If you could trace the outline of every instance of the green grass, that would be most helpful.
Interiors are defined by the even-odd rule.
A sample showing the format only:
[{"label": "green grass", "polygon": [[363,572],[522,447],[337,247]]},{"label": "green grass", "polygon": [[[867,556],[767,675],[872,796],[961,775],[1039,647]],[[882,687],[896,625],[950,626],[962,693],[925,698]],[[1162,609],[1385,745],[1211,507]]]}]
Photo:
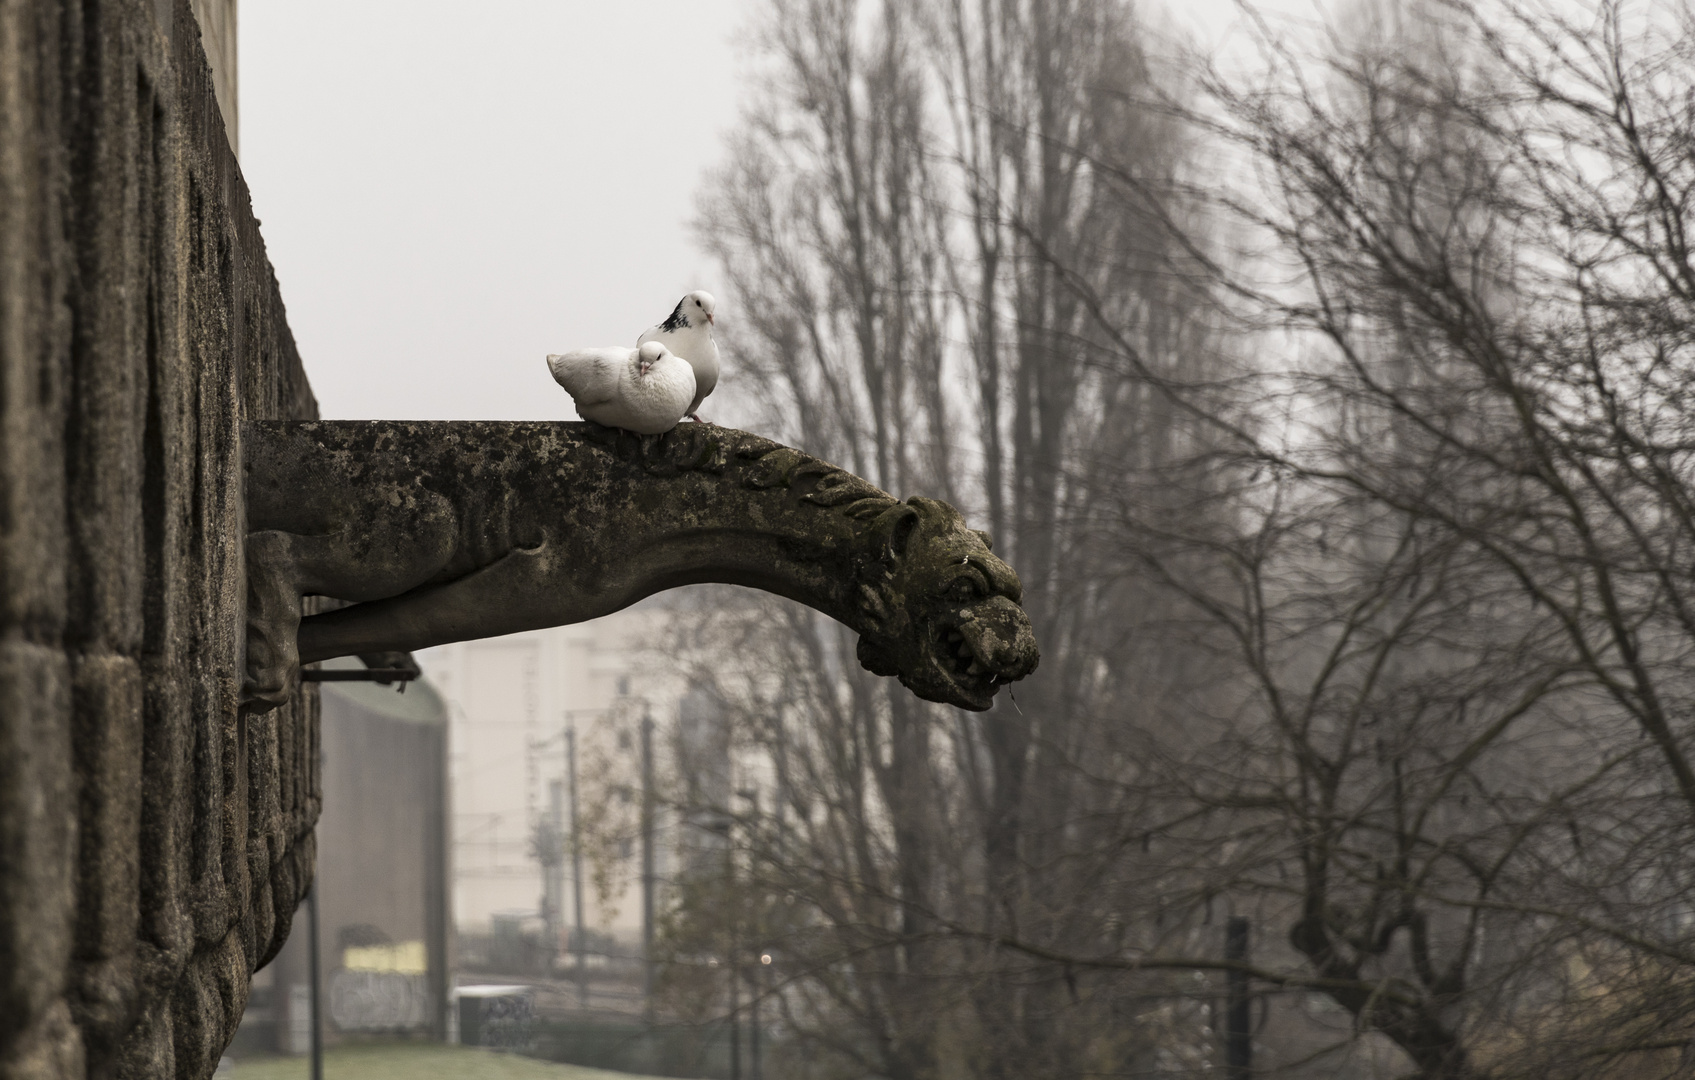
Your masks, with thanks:
[{"label": "green grass", "polygon": [[[349,1045],[325,1051],[324,1080],[653,1080],[630,1074],[540,1061],[512,1054],[464,1047],[419,1043]],[[307,1080],[310,1072],[309,1058],[301,1057],[236,1058],[230,1080]]]}]

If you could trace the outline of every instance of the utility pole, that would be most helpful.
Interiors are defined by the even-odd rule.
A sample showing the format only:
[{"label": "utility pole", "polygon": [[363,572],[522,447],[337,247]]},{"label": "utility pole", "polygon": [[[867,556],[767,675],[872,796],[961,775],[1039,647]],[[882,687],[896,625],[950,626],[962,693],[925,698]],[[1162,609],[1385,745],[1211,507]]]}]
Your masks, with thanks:
[{"label": "utility pole", "polygon": [[586,1008],[588,1004],[588,988],[586,966],[586,943],[581,858],[580,827],[577,760],[574,724],[566,730],[570,791],[572,868],[575,918],[576,969],[580,1007]]},{"label": "utility pole", "polygon": [[[751,1080],[762,1080],[760,1017],[760,983],[755,983],[749,1005],[749,1032],[751,1067]],[[737,792],[738,796],[748,801],[751,806],[752,837],[756,837],[760,821],[760,801],[757,789],[742,789]],[[757,934],[762,930],[761,920],[755,922],[754,929]],[[755,844],[750,841],[750,864],[755,850]],[[735,972],[738,979],[740,973],[738,964]],[[765,955],[761,952],[762,961]]]},{"label": "utility pole", "polygon": [[425,879],[424,919],[426,948],[426,969],[431,1003],[429,1011],[431,1038],[445,1043],[457,1031],[457,1020],[452,1014],[450,995],[452,983],[450,945],[452,937],[451,894],[452,838],[450,804],[449,725],[444,724],[430,742],[430,775],[423,832]]},{"label": "utility pole", "polygon": [[641,780],[641,821],[642,941],[644,1013],[646,1021],[651,1025],[654,1020],[655,962],[654,955],[655,865],[654,837],[655,797],[653,781],[652,717],[645,707],[640,726]]},{"label": "utility pole", "polygon": [[548,943],[547,974],[551,976],[560,955],[568,945],[564,911],[564,820],[565,784],[563,780],[549,781],[549,809],[546,828],[541,832],[542,841],[538,846],[545,876],[543,908]]},{"label": "utility pole", "polygon": [[[1234,968],[1227,971],[1227,1001],[1225,1027],[1225,1080],[1249,1080],[1252,1070],[1251,1020],[1251,1000],[1248,972]],[[1248,960],[1250,922],[1245,916],[1230,916],[1226,926],[1225,960],[1244,965]]]}]

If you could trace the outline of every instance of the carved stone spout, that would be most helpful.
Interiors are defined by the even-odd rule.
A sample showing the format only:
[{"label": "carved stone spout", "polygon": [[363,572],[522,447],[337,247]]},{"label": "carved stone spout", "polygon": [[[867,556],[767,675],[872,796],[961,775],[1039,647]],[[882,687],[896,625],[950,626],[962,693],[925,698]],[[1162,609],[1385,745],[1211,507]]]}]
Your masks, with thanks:
[{"label": "carved stone spout", "polygon": [[[685,584],[719,582],[755,587],[803,602],[859,632],[859,660],[877,675],[893,675],[920,697],[978,711],[988,708],[998,687],[1033,672],[1039,655],[1015,574],[949,504],[919,497],[902,501],[815,457],[747,433],[706,424],[684,424],[664,436],[640,437],[587,423],[435,422],[364,421],[255,423],[246,440],[247,556],[249,593],[245,704],[259,712],[285,701],[302,663],[344,655],[401,650],[579,622],[616,611],[654,593]],[[337,611],[302,617],[302,598],[312,594],[353,602]]]}]

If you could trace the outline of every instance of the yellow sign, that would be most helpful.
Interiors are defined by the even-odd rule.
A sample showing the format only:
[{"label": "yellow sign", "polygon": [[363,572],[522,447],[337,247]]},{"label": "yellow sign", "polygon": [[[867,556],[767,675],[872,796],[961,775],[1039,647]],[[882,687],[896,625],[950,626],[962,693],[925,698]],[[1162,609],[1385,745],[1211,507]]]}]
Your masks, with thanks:
[{"label": "yellow sign", "polygon": [[343,965],[347,971],[397,972],[407,974],[424,974],[427,970],[427,956],[424,941],[414,940],[385,945],[364,947],[349,947],[344,950]]}]

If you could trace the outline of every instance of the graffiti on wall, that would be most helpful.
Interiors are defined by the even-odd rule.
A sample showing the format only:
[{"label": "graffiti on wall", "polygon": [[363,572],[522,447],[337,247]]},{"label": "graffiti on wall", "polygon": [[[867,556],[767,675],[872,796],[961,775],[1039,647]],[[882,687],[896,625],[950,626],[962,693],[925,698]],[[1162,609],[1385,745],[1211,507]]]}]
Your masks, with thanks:
[{"label": "graffiti on wall", "polygon": [[427,976],[394,971],[350,970],[337,970],[331,977],[328,1002],[330,1018],[341,1031],[391,1031],[425,1027],[429,1020],[429,990]]}]

